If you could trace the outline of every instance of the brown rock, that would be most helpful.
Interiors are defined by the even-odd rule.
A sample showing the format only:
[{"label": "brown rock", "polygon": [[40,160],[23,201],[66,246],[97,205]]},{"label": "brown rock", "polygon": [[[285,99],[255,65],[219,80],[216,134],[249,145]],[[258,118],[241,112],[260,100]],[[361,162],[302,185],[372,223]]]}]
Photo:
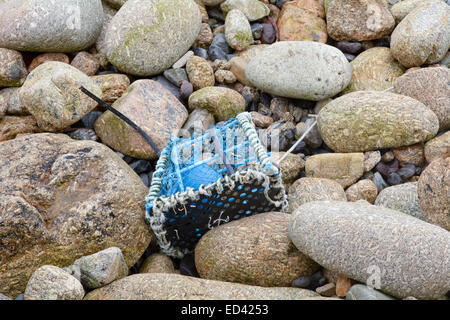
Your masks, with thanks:
[{"label": "brown rock", "polygon": [[267,45],[264,44],[260,45],[251,46],[247,49],[240,52],[237,57],[232,58],[230,61],[231,67],[230,72],[231,70],[238,80],[238,81],[247,86],[251,86],[251,85],[246,76],[245,71],[247,66],[251,59],[263,50],[269,46]]},{"label": "brown rock", "polygon": [[197,4],[199,8],[201,15],[202,23],[206,23],[210,20],[209,19],[208,13],[205,6],[202,1],[203,0],[194,0]]},{"label": "brown rock", "polygon": [[212,31],[211,28],[208,23],[202,23],[201,26],[200,32],[197,37],[194,44],[195,46],[207,49],[209,47],[213,40],[214,36]]},{"label": "brown rock", "polygon": [[[166,146],[171,135],[176,135],[186,120],[188,116],[187,110],[170,91],[157,82],[152,80],[140,80],[133,82],[124,95],[113,104],[113,107],[122,113],[137,124],[140,128],[146,132],[161,151]],[[122,153],[136,158],[149,159],[154,159],[158,156],[153,149],[141,135],[122,120],[109,111],[107,111],[95,122],[95,130],[97,134],[105,144]]]},{"label": "brown rock", "polygon": [[446,157],[450,156],[450,130],[441,135],[436,137],[429,141],[425,145],[424,151],[425,153],[425,157],[428,163],[430,163],[434,160],[438,158]]},{"label": "brown rock", "polygon": [[253,123],[258,127],[265,128],[269,127],[273,122],[273,118],[263,115],[260,113],[253,111],[249,113],[251,114]]},{"label": "brown rock", "polygon": [[114,282],[107,286],[93,291],[86,295],[85,300],[267,300],[291,300],[318,299],[319,295],[313,291],[295,288],[269,288],[245,285],[241,284],[217,281],[189,277],[176,274],[169,274],[154,273],[150,274],[136,274]]},{"label": "brown rock", "polygon": [[35,69],[35,68],[44,63],[50,61],[56,61],[64,63],[69,64],[69,58],[66,54],[62,53],[46,53],[38,55],[34,58],[28,68],[29,73]]},{"label": "brown rock", "polygon": [[426,221],[437,225],[449,231],[450,231],[450,157],[439,158],[430,163],[428,167],[424,170],[420,176],[418,183],[419,204],[424,214]]},{"label": "brown rock", "polygon": [[207,279],[241,283],[267,287],[277,287],[290,286],[293,280],[299,277],[313,274],[319,267],[316,263],[295,249],[288,237],[287,228],[289,221],[289,215],[284,213],[271,212],[258,214],[222,225],[211,230],[201,238],[195,249],[195,263],[200,276]]},{"label": "brown rock", "polygon": [[399,162],[400,166],[404,166],[406,164],[413,164],[420,167],[424,165],[425,161],[424,152],[424,147],[422,143],[416,144],[395,149],[392,150],[395,157]]},{"label": "brown rock", "polygon": [[217,83],[224,84],[232,84],[236,82],[237,80],[235,76],[231,71],[227,70],[217,70],[215,73],[215,79]]},{"label": "brown rock", "polygon": [[381,0],[334,0],[328,2],[326,17],[327,17],[327,29],[330,37],[337,41],[359,41],[379,39],[389,35],[395,26],[395,21],[392,15]]},{"label": "brown rock", "polygon": [[289,212],[292,213],[299,207],[305,203],[315,201],[333,200],[338,201],[346,201],[347,199],[344,190],[340,184],[334,180],[319,178],[301,178],[294,183],[289,189],[288,199],[289,205]]},{"label": "brown rock", "polygon": [[316,292],[322,296],[331,297],[336,295],[336,285],[333,283],[329,283],[320,287],[316,288]]},{"label": "brown rock", "polygon": [[381,155],[380,151],[369,151],[364,153],[364,172],[368,172],[372,170],[381,160]]},{"label": "brown rock", "polygon": [[85,51],[81,51],[83,52],[78,53],[75,57],[71,63],[72,66],[78,69],[83,72],[89,76],[92,76],[96,74],[100,67],[100,63],[99,62],[94,56],[89,53]]},{"label": "brown rock", "polygon": [[[281,171],[282,181],[287,190],[292,184],[294,182],[298,179],[301,173],[305,167],[305,162],[301,156],[294,154],[289,154],[279,165]],[[277,163],[285,154],[285,152],[272,152],[270,159],[273,163]]]},{"label": "brown rock", "polygon": [[363,169],[364,153],[329,153],[327,154],[320,154],[309,157],[306,161],[305,170],[307,177],[324,178],[335,180],[345,188],[356,182],[363,174]]},{"label": "brown rock", "polygon": [[382,91],[387,89],[393,86],[395,80],[403,74],[405,69],[402,65],[395,60],[391,54],[389,48],[383,47],[375,47],[362,52],[349,64],[352,66],[352,78],[348,87],[342,92],[344,93],[367,90]]},{"label": "brown rock", "polygon": [[21,102],[19,94],[21,88],[15,87],[11,87],[0,90],[0,119],[2,110],[6,110],[6,114],[11,115],[30,115],[26,106]]},{"label": "brown rock", "polygon": [[38,126],[34,117],[30,116],[6,116],[0,120],[0,142],[13,139],[19,134],[28,134],[42,132],[42,131]]},{"label": "brown rock", "polygon": [[433,67],[420,69],[410,72],[398,78],[394,84],[394,91],[399,94],[405,95],[413,98],[421,102],[431,109],[438,117],[440,126],[440,130],[445,130],[450,128],[450,70],[445,67]]},{"label": "brown rock", "polygon": [[108,74],[104,75],[93,76],[91,79],[99,86],[102,91],[102,99],[106,102],[111,103],[115,101],[119,98],[125,93],[128,88],[130,84],[130,80],[127,75],[121,74]]},{"label": "brown rock", "polygon": [[346,194],[347,200],[351,202],[355,202],[359,200],[365,200],[373,205],[378,195],[378,191],[376,185],[372,181],[368,179],[364,179],[359,181],[355,184],[351,186],[346,190]]},{"label": "brown rock", "polygon": [[0,48],[0,87],[4,87],[21,86],[24,82],[28,74],[24,61],[20,52],[4,48]]},{"label": "brown rock", "polygon": [[13,140],[0,143],[0,233],[0,291],[11,297],[23,292],[28,279],[35,270],[46,263],[61,267],[71,265],[76,259],[116,245],[122,250],[126,262],[129,268],[137,261],[149,245],[152,234],[144,219],[144,199],[148,190],[137,175],[119,156],[104,145],[91,141],[75,141],[65,135],[43,133],[23,136]]},{"label": "brown rock", "polygon": [[175,270],[172,260],[167,256],[163,254],[159,253],[155,253],[146,258],[142,265],[140,269],[140,273],[176,273]]},{"label": "brown rock", "polygon": [[341,297],[345,297],[353,284],[351,279],[348,278],[342,275],[339,275],[337,279],[336,286],[336,292],[337,296]]},{"label": "brown rock", "polygon": [[324,19],[325,17],[325,11],[322,5],[317,0],[296,0],[294,1],[289,1],[284,3],[277,22],[280,36],[280,41],[316,41],[326,43],[327,41],[327,27]]},{"label": "brown rock", "polygon": [[188,75],[190,81],[196,90],[210,86],[214,86],[215,80],[214,72],[210,64],[204,59],[200,57],[196,56],[191,56],[187,62],[186,67],[186,71]]}]

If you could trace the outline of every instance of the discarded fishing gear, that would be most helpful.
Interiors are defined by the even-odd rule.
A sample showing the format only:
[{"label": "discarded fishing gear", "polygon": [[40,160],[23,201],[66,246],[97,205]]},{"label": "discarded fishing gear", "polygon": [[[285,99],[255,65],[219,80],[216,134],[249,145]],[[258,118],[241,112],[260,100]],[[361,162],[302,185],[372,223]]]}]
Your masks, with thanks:
[{"label": "discarded fishing gear", "polygon": [[152,228],[162,251],[169,256],[180,258],[194,249],[200,238],[209,230],[222,224],[245,217],[269,211],[284,211],[287,207],[287,197],[281,181],[280,171],[270,160],[257,135],[249,113],[241,113],[235,119],[231,119],[223,125],[210,128],[205,134],[187,139],[173,138],[162,152],[154,173],[149,193],[146,198],[147,204],[146,219]]}]

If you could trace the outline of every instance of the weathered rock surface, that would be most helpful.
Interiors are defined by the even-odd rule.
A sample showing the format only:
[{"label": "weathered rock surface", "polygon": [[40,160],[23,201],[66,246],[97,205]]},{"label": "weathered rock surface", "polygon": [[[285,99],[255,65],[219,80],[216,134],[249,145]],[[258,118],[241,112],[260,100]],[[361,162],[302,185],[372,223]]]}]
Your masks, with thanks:
[{"label": "weathered rock surface", "polygon": [[312,275],[319,267],[316,263],[295,249],[288,237],[287,230],[289,215],[284,213],[273,212],[259,214],[222,225],[211,230],[201,238],[195,249],[195,263],[200,276],[207,279],[241,283],[267,287],[286,287],[291,285],[292,281],[299,277]]},{"label": "weathered rock surface", "polygon": [[146,258],[142,265],[140,269],[140,273],[176,273],[172,260],[167,256],[163,254],[159,253],[155,253]]},{"label": "weathered rock surface", "polygon": [[237,9],[243,12],[249,21],[253,21],[258,20],[264,17],[269,15],[270,9],[262,1],[256,0],[226,0],[221,3],[220,7],[225,15],[230,11],[234,9]]},{"label": "weathered rock surface", "polygon": [[250,83],[254,86],[268,93],[289,98],[302,99],[317,101],[333,96],[341,91],[349,84],[351,77],[351,67],[344,55],[339,49],[321,43],[309,41],[282,41],[271,45],[251,60],[246,69],[246,76]]},{"label": "weathered rock surface", "polygon": [[241,11],[237,9],[233,9],[227,14],[225,22],[225,35],[228,45],[232,48],[236,50],[243,50],[249,47],[253,40],[252,32],[250,24],[245,16]]},{"label": "weathered rock surface", "polygon": [[[282,181],[285,187],[289,187],[293,182],[298,179],[301,173],[305,167],[305,162],[301,156],[294,154],[289,154],[279,165],[281,172]],[[271,152],[270,160],[274,163],[278,163],[285,154],[285,152]]]},{"label": "weathered rock surface", "polygon": [[152,239],[152,234],[144,220],[144,199],[148,190],[133,171],[120,157],[105,146],[91,141],[75,141],[64,135],[43,133],[23,136],[10,141],[0,142],[0,188],[2,192],[0,199],[0,291],[12,297],[24,291],[28,278],[40,265],[51,264],[61,267],[71,265],[76,259],[113,246],[120,247],[130,268],[140,257]]},{"label": "weathered rock surface", "polygon": [[328,103],[320,112],[318,118],[318,127],[325,143],[336,152],[358,152],[400,147],[426,141],[434,137],[438,131],[439,125],[437,116],[423,104],[412,98],[388,92],[360,91],[347,94]]},{"label": "weathered rock surface", "polygon": [[214,70],[213,69],[206,59],[196,56],[191,56],[188,60],[186,66],[186,71],[190,81],[196,91],[197,90],[207,87],[214,86],[215,82]]},{"label": "weathered rock surface", "polygon": [[267,300],[293,300],[314,299],[319,298],[318,294],[309,290],[293,288],[269,288],[195,278],[174,274],[150,273],[152,274],[141,274],[133,275],[117,281],[105,287],[93,291],[86,295],[85,300]]},{"label": "weathered rock surface", "polygon": [[409,72],[396,79],[394,85],[394,92],[411,97],[421,102],[428,107],[435,113],[439,120],[440,126],[440,130],[445,130],[450,129],[450,70],[445,67],[434,67],[432,68],[425,68]]},{"label": "weathered rock surface", "polygon": [[346,296],[346,300],[395,300],[395,299],[385,294],[370,287],[364,285],[358,284],[356,284],[351,287]]},{"label": "weathered rock surface", "polygon": [[442,2],[427,2],[417,7],[400,22],[391,35],[391,53],[401,64],[408,68],[428,64],[436,63],[443,59],[450,47],[450,6]]},{"label": "weathered rock surface", "polygon": [[411,182],[389,187],[382,190],[378,196],[374,204],[380,206],[405,213],[418,219],[425,220],[423,212],[419,205],[418,193],[418,189],[417,182]]},{"label": "weathered rock surface", "polygon": [[35,271],[28,282],[24,295],[24,300],[82,300],[85,293],[82,285],[77,279],[62,269],[51,265],[44,265]]},{"label": "weathered rock surface", "polygon": [[[140,128],[146,132],[160,150],[166,147],[171,135],[176,135],[188,117],[187,109],[165,88],[160,84],[152,80],[139,80],[134,82],[130,86],[125,94],[112,105],[112,106],[137,124]],[[140,134],[123,121],[116,116],[111,111],[107,111],[95,122],[95,131],[104,143],[116,150],[122,153],[136,158],[149,159],[155,159],[157,156],[154,150]]]},{"label": "weathered rock surface", "polygon": [[0,87],[4,87],[21,86],[25,80],[28,73],[24,61],[20,52],[3,48],[0,48]]},{"label": "weathered rock surface", "polygon": [[320,154],[309,157],[306,161],[305,168],[306,177],[319,178],[325,178],[334,180],[340,184],[344,189],[355,183],[364,173],[363,169],[364,155],[363,153],[350,153],[346,154],[342,153],[328,153],[326,154]]},{"label": "weathered rock surface", "polygon": [[434,138],[426,143],[424,150],[426,161],[429,163],[438,158],[445,157],[450,157],[450,130],[441,135]]},{"label": "weathered rock surface", "polygon": [[18,93],[22,104],[27,106],[28,111],[32,114],[41,128],[47,131],[55,132],[63,129],[78,121],[97,106],[97,103],[82,92],[79,88],[80,84],[97,96],[101,96],[101,90],[88,76],[79,70],[65,63],[51,61],[43,64],[34,69],[29,75]]},{"label": "weathered rock surface", "polygon": [[378,191],[376,185],[369,179],[363,179],[354,184],[347,189],[345,193],[346,193],[347,200],[351,202],[355,202],[360,200],[364,200],[372,204],[374,203],[378,195]]},{"label": "weathered rock surface", "polygon": [[333,201],[345,201],[347,200],[345,192],[342,186],[334,180],[322,178],[301,178],[294,183],[289,189],[288,199],[289,205],[289,212],[293,213],[297,208],[305,203],[315,201],[323,201],[328,200]]},{"label": "weathered rock surface", "polygon": [[101,98],[106,102],[110,103],[114,102],[123,95],[126,91],[130,84],[130,80],[129,77],[123,74],[108,74],[95,76],[91,78],[99,87],[102,91],[102,95]]},{"label": "weathered rock surface", "polygon": [[450,232],[400,212],[360,202],[342,202],[322,201],[304,204],[293,213],[289,226],[289,234],[291,239],[298,248],[325,268],[336,271],[352,279],[371,285],[377,284],[382,292],[401,298],[411,296],[421,299],[432,299],[441,297],[448,291],[450,280]]},{"label": "weathered rock surface", "polygon": [[393,5],[390,9],[391,12],[394,17],[397,24],[401,22],[406,16],[419,6],[425,3],[438,2],[442,2],[446,0],[401,0],[403,1],[399,1]]},{"label": "weathered rock surface", "polygon": [[82,50],[92,45],[100,33],[103,21],[103,12],[101,0],[80,0],[75,3],[71,0],[18,0],[12,1],[0,2],[0,47],[22,51],[43,52],[73,52]]},{"label": "weathered rock surface", "polygon": [[105,37],[105,47],[108,60],[120,70],[126,73],[142,76],[150,76],[158,74],[172,66],[178,59],[186,53],[195,40],[200,30],[201,22],[200,12],[196,3],[192,0],[128,0],[121,8],[110,22]]},{"label": "weathered rock surface", "polygon": [[439,158],[430,163],[429,165],[420,176],[418,183],[418,190],[419,204],[423,211],[426,221],[438,225],[447,230],[450,231],[450,157]]},{"label": "weathered rock surface", "polygon": [[0,120],[0,142],[13,139],[19,134],[28,134],[42,132],[42,131],[38,126],[35,119],[31,116],[6,116]]},{"label": "weathered rock surface", "polygon": [[261,45],[257,45],[251,46],[249,48],[238,53],[238,56],[231,59],[230,62],[231,66],[230,70],[236,77],[238,81],[247,86],[252,86],[247,78],[245,73],[247,66],[251,59],[268,47],[265,43]]}]

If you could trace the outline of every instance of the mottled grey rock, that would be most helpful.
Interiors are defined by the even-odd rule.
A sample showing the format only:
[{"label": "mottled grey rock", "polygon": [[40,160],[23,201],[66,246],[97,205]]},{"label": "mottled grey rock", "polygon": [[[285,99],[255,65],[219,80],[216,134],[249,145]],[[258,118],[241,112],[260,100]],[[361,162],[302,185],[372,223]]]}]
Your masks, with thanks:
[{"label": "mottled grey rock", "polygon": [[203,279],[184,276],[175,274],[153,273],[136,274],[114,282],[107,286],[93,291],[86,295],[85,300],[267,300],[298,300],[319,298],[318,294],[309,290],[293,288],[269,288]]},{"label": "mottled grey rock", "polygon": [[374,289],[365,285],[357,284],[351,287],[347,294],[346,299],[347,300],[395,300],[394,298]]},{"label": "mottled grey rock", "polygon": [[297,154],[290,154],[280,163],[278,163],[281,158],[287,153],[283,152],[271,152],[271,156],[269,158],[273,163],[277,163],[281,171],[281,175],[282,181],[286,189],[296,180],[299,178],[301,173],[305,167],[305,162],[301,156]]},{"label": "mottled grey rock", "polygon": [[[320,133],[317,127],[317,125],[314,125],[314,126],[310,131],[305,137],[303,141],[305,141],[306,144],[312,148],[318,148],[322,145],[323,141],[320,135]],[[304,122],[299,122],[296,127],[296,133],[295,135],[296,139],[300,139],[307,130],[314,124],[315,120],[316,119],[310,118],[309,118]]]},{"label": "mottled grey rock", "polygon": [[297,209],[292,215],[289,227],[289,236],[298,249],[326,268],[340,273],[352,279],[378,287],[383,292],[401,298],[411,295],[420,299],[434,299],[444,295],[450,286],[450,233],[443,229],[400,212],[361,202],[346,202],[320,201],[306,203]]},{"label": "mottled grey rock", "polygon": [[427,168],[422,173],[418,181],[418,190],[419,204],[423,211],[426,221],[437,225],[449,231],[450,231],[450,157],[443,158],[438,158],[429,164]]},{"label": "mottled grey rock", "polygon": [[125,262],[124,258],[120,249],[116,247],[112,247],[91,255],[82,257],[74,262],[74,265],[79,266],[81,273],[81,282],[86,289],[94,289],[102,287],[114,281],[122,278],[128,276],[128,268]]},{"label": "mottled grey rock", "polygon": [[77,279],[62,269],[51,265],[45,265],[36,270],[31,277],[27,285],[24,295],[24,300],[82,300],[85,293],[82,285]]},{"label": "mottled grey rock", "polygon": [[102,2],[104,17],[102,28],[100,34],[97,38],[95,45],[95,47],[99,53],[104,55],[106,58],[106,45],[105,41],[106,37],[106,33],[108,29],[110,23],[112,19],[117,12],[117,10],[110,6],[110,4],[104,1],[102,1]]},{"label": "mottled grey rock", "polygon": [[234,9],[237,9],[243,12],[249,21],[253,21],[258,20],[264,17],[269,15],[270,10],[262,1],[256,0],[225,0],[220,6],[220,7],[225,15],[230,11]]},{"label": "mottled grey rock", "polygon": [[0,3],[0,47],[8,48],[21,51],[44,52],[74,52],[90,47],[100,34],[103,22],[103,12],[101,0],[80,0],[75,2],[71,0],[17,0]]},{"label": "mottled grey rock", "polygon": [[225,22],[225,35],[228,45],[232,48],[236,50],[243,50],[249,47],[253,40],[252,32],[251,27],[249,22],[245,16],[241,11],[237,9],[233,9],[227,14]]},{"label": "mottled grey rock", "polygon": [[316,263],[295,249],[288,237],[287,230],[290,215],[279,212],[267,212],[230,222],[212,229],[201,238],[195,249],[195,264],[201,278],[215,280],[240,283],[266,287],[286,287],[291,285],[292,281],[302,276],[310,276],[320,268]]},{"label": "mottled grey rock", "polygon": [[196,131],[201,135],[203,131],[205,131],[215,124],[214,115],[205,109],[200,108],[198,109],[194,109],[189,115],[188,119],[182,128],[183,132],[183,136],[186,138],[190,137],[191,134]]},{"label": "mottled grey rock", "polygon": [[325,143],[336,152],[358,152],[400,147],[410,145],[429,140],[435,136],[439,128],[439,122],[437,117],[430,109],[420,102],[412,98],[405,96],[388,92],[368,91],[359,91],[347,94],[332,101],[322,108],[318,117],[318,127]]},{"label": "mottled grey rock", "polygon": [[341,185],[334,180],[322,178],[301,178],[294,183],[289,189],[288,199],[289,205],[289,212],[293,213],[297,208],[305,203],[315,201],[322,201],[326,200],[343,201],[347,200],[345,192]]},{"label": "mottled grey rock", "polygon": [[246,69],[246,76],[250,83],[254,86],[268,93],[284,97],[317,101],[333,96],[341,91],[349,84],[352,72],[351,67],[344,55],[340,50],[331,46],[317,42],[307,41],[282,41],[271,45],[260,53],[249,62]]},{"label": "mottled grey rock", "polygon": [[27,106],[28,110],[34,117],[41,128],[53,132],[63,129],[78,121],[97,106],[98,104],[78,89],[81,84],[91,92],[100,97],[102,92],[92,79],[79,70],[67,64],[61,62],[51,61],[39,66],[30,73],[19,92],[20,100],[22,104]]},{"label": "mottled grey rock", "polygon": [[98,137],[93,129],[87,128],[79,128],[75,130],[67,133],[67,135],[73,139],[78,140],[88,140],[97,141],[98,139]]},{"label": "mottled grey rock", "polygon": [[436,63],[443,59],[450,47],[450,6],[442,2],[428,2],[417,7],[401,21],[392,33],[390,45],[392,55],[405,67],[412,67]]},{"label": "mottled grey rock", "polygon": [[28,74],[24,61],[20,52],[3,48],[0,48],[0,87],[4,87],[21,86],[25,80]]},{"label": "mottled grey rock", "polygon": [[145,76],[150,76],[158,74],[172,66],[179,58],[185,54],[194,42],[200,30],[201,20],[199,8],[193,0],[128,0],[115,15],[108,27],[105,38],[105,47],[108,60],[121,71],[134,75]]},{"label": "mottled grey rock", "polygon": [[369,151],[364,153],[364,172],[368,172],[372,170],[381,160],[381,155],[380,151],[376,150],[378,151]]},{"label": "mottled grey rock", "polygon": [[396,3],[392,6],[390,10],[397,24],[401,22],[408,14],[419,6],[425,3],[438,2],[443,2],[446,0],[403,0]]},{"label": "mottled grey rock", "polygon": [[405,213],[412,216],[425,221],[425,219],[422,210],[419,205],[419,202],[417,188],[417,182],[411,182],[389,187],[382,190],[379,194],[374,204],[380,206]]}]

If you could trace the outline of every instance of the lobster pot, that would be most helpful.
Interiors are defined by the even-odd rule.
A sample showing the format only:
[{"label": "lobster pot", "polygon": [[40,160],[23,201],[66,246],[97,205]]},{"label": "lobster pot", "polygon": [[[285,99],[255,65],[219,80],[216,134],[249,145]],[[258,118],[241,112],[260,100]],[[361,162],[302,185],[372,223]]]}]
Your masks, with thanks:
[{"label": "lobster pot", "polygon": [[271,211],[284,211],[287,206],[287,197],[281,181],[279,169],[269,160],[266,150],[259,140],[249,113],[241,113],[235,119],[231,119],[222,125],[211,128],[201,135],[193,135],[190,139],[172,138],[167,146],[162,152],[152,179],[152,183],[146,201],[146,219],[152,228],[161,249],[167,255],[180,258],[194,249],[198,241],[208,230],[231,221],[256,214]]}]

